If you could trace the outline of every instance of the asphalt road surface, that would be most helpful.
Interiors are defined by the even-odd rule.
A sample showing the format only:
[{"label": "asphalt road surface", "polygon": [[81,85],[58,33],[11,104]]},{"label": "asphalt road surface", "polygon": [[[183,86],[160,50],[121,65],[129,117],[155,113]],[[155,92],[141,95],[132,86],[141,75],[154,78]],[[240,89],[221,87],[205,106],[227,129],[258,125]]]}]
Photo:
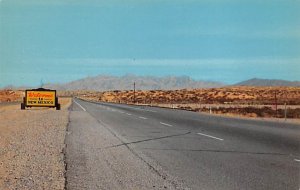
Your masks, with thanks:
[{"label": "asphalt road surface", "polygon": [[67,160],[67,189],[177,189],[232,190],[236,189],[241,190],[254,189],[269,190],[300,190],[300,126],[295,124],[227,118],[185,111],[150,107],[134,106],[106,103],[93,103],[75,99],[71,108],[70,121],[66,140],[67,148],[66,154]]}]

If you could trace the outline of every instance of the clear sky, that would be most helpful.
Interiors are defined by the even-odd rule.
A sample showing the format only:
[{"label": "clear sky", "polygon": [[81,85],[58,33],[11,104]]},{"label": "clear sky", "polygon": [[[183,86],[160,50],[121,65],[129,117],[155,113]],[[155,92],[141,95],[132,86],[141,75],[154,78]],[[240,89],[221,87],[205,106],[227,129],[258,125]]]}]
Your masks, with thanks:
[{"label": "clear sky", "polygon": [[52,82],[59,83],[99,74],[114,75],[118,76],[128,74],[160,76],[173,75],[179,76],[184,75],[201,80],[219,81],[230,84],[255,77],[275,79],[300,80],[300,0],[294,0],[126,0],[23,0],[0,0],[0,88],[9,85],[39,85],[41,80],[46,83]]}]

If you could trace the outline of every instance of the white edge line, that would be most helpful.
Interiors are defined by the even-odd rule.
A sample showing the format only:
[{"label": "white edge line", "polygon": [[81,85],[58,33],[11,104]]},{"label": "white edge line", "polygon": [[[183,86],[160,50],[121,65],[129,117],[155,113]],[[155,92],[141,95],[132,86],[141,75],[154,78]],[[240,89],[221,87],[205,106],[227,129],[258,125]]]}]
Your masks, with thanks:
[{"label": "white edge line", "polygon": [[173,126],[171,125],[166,123],[160,122],[160,124],[165,125],[171,127]]},{"label": "white edge line", "polygon": [[294,159],[295,160],[293,161],[300,162],[300,160],[298,159]]},{"label": "white edge line", "polygon": [[147,119],[148,118],[142,117],[140,116],[139,118],[143,119]]},{"label": "white edge line", "polygon": [[74,100],[74,101],[83,111],[87,111],[86,110],[84,107]]},{"label": "white edge line", "polygon": [[200,135],[212,138],[222,141],[225,140],[223,139],[209,135],[201,133],[196,133],[199,135]]}]

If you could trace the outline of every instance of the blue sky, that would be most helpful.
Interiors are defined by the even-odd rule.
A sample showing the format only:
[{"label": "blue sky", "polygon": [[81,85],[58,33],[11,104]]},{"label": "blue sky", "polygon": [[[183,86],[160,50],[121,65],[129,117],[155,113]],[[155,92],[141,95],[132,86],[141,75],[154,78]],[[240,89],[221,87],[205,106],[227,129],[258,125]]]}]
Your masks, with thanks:
[{"label": "blue sky", "polygon": [[162,76],[171,75],[185,75],[200,80],[218,81],[230,84],[254,77],[293,80],[300,80],[300,1],[296,0],[198,0],[173,1],[145,0],[131,0],[127,1],[115,0],[110,1],[82,0],[40,0],[0,0],[0,87],[8,85],[39,85],[42,78],[45,83],[51,82],[60,83],[100,74],[113,75],[121,75],[128,74]]}]

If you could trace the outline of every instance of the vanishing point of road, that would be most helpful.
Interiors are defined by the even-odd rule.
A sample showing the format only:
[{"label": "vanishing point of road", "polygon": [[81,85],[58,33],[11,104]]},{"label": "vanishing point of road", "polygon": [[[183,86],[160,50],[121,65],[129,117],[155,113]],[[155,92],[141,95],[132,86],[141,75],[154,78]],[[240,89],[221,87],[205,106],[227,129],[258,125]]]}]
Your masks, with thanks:
[{"label": "vanishing point of road", "polygon": [[185,111],[151,107],[104,103],[93,103],[74,98],[71,108],[70,119],[66,139],[67,189],[168,189],[245,190],[249,189],[262,190],[300,190],[300,125],[287,123],[229,118]]}]

